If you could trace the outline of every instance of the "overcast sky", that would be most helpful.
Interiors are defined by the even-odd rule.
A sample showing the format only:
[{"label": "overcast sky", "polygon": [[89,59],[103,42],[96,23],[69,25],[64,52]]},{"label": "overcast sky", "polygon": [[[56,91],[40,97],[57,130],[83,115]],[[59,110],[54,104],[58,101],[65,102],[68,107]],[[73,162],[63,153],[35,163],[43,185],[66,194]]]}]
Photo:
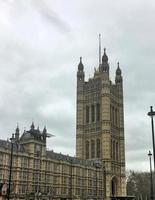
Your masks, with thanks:
[{"label": "overcast sky", "polygon": [[98,34],[101,33],[102,37],[102,49],[106,47],[110,65],[110,72],[111,80],[114,81],[116,67],[118,60],[123,73],[124,89],[125,124],[126,154],[127,169],[149,170],[148,151],[152,148],[150,119],[147,115],[150,105],[155,105],[155,79],[154,81],[155,70],[155,0],[135,0],[76,0],[72,1],[56,0],[0,0],[0,138],[3,139],[9,138],[14,131],[18,122],[22,134],[24,127],[28,130],[32,121],[42,129],[45,124],[49,132],[56,136],[48,140],[48,148],[66,154],[75,155],[75,134],[76,94],[76,74],[80,56],[82,56],[87,79],[93,75],[94,67],[98,67]]}]

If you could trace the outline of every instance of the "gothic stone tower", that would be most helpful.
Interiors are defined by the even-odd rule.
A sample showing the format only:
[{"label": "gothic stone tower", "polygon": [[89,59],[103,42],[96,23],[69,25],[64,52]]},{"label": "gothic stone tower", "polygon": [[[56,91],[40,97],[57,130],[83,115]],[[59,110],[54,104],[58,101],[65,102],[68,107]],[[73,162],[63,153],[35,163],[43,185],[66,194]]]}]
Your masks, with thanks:
[{"label": "gothic stone tower", "polygon": [[124,127],[123,94],[123,81],[120,68],[118,62],[115,79],[115,84],[113,84],[109,78],[109,69],[108,56],[106,55],[106,51],[104,48],[104,54],[102,57],[102,62],[96,70],[95,68],[94,76],[87,81],[85,81],[84,65],[82,63],[82,58],[80,58],[80,62],[78,66],[77,77],[77,100],[76,133],[76,156],[81,159],[85,159],[98,160],[102,161],[105,167],[106,173],[106,195],[107,199],[111,196],[126,196],[125,171],[125,156],[124,133]]}]

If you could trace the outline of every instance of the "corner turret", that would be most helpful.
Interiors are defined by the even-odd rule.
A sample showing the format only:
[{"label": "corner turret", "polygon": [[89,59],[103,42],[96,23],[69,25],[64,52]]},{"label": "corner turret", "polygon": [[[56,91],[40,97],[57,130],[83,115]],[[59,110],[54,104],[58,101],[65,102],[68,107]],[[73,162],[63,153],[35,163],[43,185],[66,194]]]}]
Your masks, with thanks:
[{"label": "corner turret", "polygon": [[78,66],[77,79],[78,80],[79,80],[82,81],[80,80],[84,81],[84,75],[85,77],[84,72],[84,66],[82,62],[82,57],[80,57],[80,61]]},{"label": "corner turret", "polygon": [[117,64],[116,74],[115,81],[116,84],[121,84],[123,80],[122,78],[122,74],[121,76],[122,73],[121,70],[119,66],[119,61]]},{"label": "corner turret", "polygon": [[102,57],[102,65],[104,63],[108,63],[108,56],[106,54],[106,48],[104,48],[104,53]]},{"label": "corner turret", "polygon": [[15,140],[18,141],[19,139],[19,132],[20,132],[18,124],[17,125],[15,132]]},{"label": "corner turret", "polygon": [[32,131],[33,129],[34,131],[35,127],[34,122],[33,121],[30,127]]},{"label": "corner turret", "polygon": [[46,126],[44,126],[43,133],[43,138],[44,142],[46,142],[47,132]]},{"label": "corner turret", "polygon": [[106,48],[104,48],[104,53],[102,57],[102,68],[103,72],[107,72],[109,75],[109,70],[108,57],[106,54]]}]

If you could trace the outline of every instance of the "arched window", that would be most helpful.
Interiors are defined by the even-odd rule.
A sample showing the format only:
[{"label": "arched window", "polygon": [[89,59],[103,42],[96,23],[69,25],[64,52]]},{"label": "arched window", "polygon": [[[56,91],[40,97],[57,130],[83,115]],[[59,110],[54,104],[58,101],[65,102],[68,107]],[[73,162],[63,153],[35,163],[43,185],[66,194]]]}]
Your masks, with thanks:
[{"label": "arched window", "polygon": [[115,160],[115,141],[113,141],[113,160]]},{"label": "arched window", "polygon": [[94,122],[95,120],[95,109],[94,105],[91,105],[91,121]]},{"label": "arched window", "polygon": [[116,196],[117,194],[117,180],[115,176],[111,181],[111,194],[112,196]]},{"label": "arched window", "polygon": [[95,156],[95,144],[94,140],[91,140],[91,158],[94,158]]},{"label": "arched window", "polygon": [[96,120],[99,121],[100,121],[100,104],[98,102],[96,105]]},{"label": "arched window", "polygon": [[116,143],[116,160],[118,161],[119,156],[118,143],[117,141]]},{"label": "arched window", "polygon": [[100,139],[97,139],[97,143],[96,141],[97,145],[96,146],[97,158],[100,158],[100,152],[101,154],[100,145]]},{"label": "arched window", "polygon": [[114,107],[112,107],[112,121],[114,126],[115,122],[115,120],[114,113],[115,115],[114,111]]},{"label": "arched window", "polygon": [[110,104],[110,118],[112,124],[112,106]]},{"label": "arched window", "polygon": [[86,154],[86,159],[89,159],[89,141],[86,141],[86,148],[85,146]]},{"label": "arched window", "polygon": [[89,123],[89,106],[86,106],[86,123]]}]

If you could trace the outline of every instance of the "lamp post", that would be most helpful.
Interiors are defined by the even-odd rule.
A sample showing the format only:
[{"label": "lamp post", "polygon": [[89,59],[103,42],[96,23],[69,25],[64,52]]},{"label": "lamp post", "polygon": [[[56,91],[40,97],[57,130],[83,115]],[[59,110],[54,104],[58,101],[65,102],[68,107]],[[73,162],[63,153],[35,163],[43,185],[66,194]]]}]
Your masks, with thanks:
[{"label": "lamp post", "polygon": [[149,151],[149,155],[148,153],[150,164],[150,190],[151,200],[153,200],[154,199],[153,194],[153,181],[152,172],[152,168],[151,155],[152,157],[151,151]]},{"label": "lamp post", "polygon": [[10,200],[10,196],[11,186],[12,172],[12,167],[13,153],[13,144],[15,137],[14,139],[14,134],[12,134],[12,138],[10,138],[11,144],[11,150],[10,161],[9,174],[9,179],[8,192],[8,200]]},{"label": "lamp post", "polygon": [[154,125],[153,116],[155,116],[155,111],[153,111],[153,106],[150,106],[150,112],[148,112],[148,116],[152,117],[151,118],[151,122],[152,132],[152,137],[153,147],[153,151],[154,165],[154,172],[155,170],[155,145],[154,132]]}]

